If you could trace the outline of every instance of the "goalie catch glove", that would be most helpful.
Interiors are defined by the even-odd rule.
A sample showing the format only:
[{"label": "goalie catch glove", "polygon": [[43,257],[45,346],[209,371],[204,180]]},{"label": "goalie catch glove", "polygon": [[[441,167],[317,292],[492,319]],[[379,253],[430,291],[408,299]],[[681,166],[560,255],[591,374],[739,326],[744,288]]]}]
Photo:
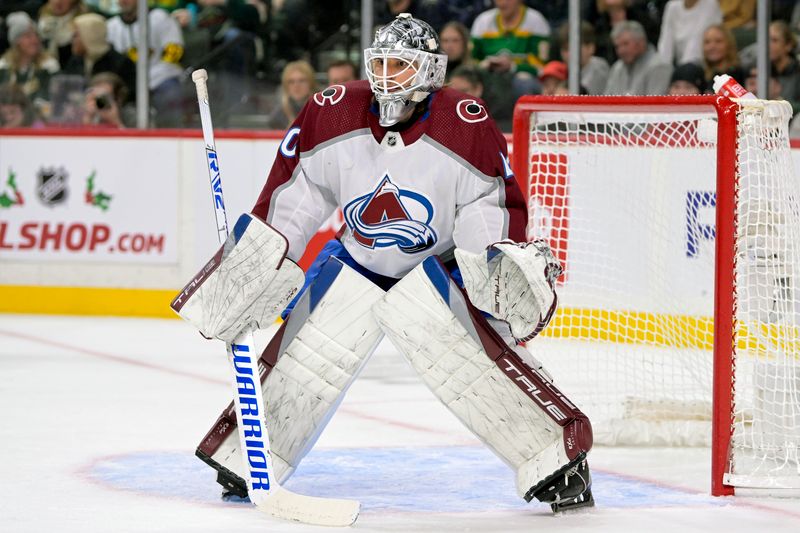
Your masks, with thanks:
[{"label": "goalie catch glove", "polygon": [[513,335],[520,343],[532,339],[548,324],[557,307],[557,298],[554,288],[556,279],[562,274],[562,267],[552,253],[546,241],[539,239],[526,243],[501,242],[490,245],[485,252],[475,254],[459,249],[454,251],[470,301],[479,309],[509,323]]},{"label": "goalie catch glove", "polygon": [[217,338],[230,343],[248,326],[263,328],[273,323],[280,313],[297,293],[304,280],[304,274],[301,268],[286,257],[288,243],[283,235],[260,219],[250,214],[242,214],[225,242],[216,254],[176,297],[171,304],[174,311],[197,328],[205,338]]}]

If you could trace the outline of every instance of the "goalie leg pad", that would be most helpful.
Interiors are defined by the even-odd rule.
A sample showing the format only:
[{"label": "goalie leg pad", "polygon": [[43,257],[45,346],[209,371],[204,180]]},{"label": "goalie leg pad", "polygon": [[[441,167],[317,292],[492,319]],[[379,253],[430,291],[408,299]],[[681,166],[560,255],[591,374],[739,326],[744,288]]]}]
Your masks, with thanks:
[{"label": "goalie leg pad", "polygon": [[[314,444],[363,366],[384,335],[372,316],[372,307],[385,292],[333,256],[324,265],[319,275],[299,299],[293,311],[269,343],[259,361],[274,468],[279,484],[287,479]],[[242,496],[246,495],[245,469],[236,428],[236,417],[231,405],[222,414],[198,447],[197,455],[219,472],[218,481],[232,493]]]},{"label": "goalie leg pad", "polygon": [[449,275],[437,258],[431,256],[401,280],[375,305],[376,319],[397,348],[401,351],[434,394],[480,439],[516,471],[516,489],[524,499],[532,487],[550,478],[590,449],[592,442],[591,427],[587,418],[558,391],[545,377],[528,367],[487,322]]},{"label": "goalie leg pad", "polygon": [[294,296],[303,283],[304,275],[302,269],[286,257],[288,243],[283,235],[260,219],[250,214],[243,214],[237,222],[227,240],[215,255],[172,301],[171,306],[176,313],[196,327],[207,338],[218,338],[230,344],[245,327],[252,325],[259,328],[270,326]]}]

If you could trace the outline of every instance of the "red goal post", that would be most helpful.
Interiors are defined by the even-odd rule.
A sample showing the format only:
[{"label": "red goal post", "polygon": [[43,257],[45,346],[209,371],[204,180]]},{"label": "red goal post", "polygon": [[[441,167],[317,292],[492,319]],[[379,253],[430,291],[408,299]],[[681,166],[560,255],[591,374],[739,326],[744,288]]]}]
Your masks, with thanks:
[{"label": "red goal post", "polygon": [[529,201],[528,237],[546,237],[566,269],[559,286],[561,309],[534,347],[561,386],[589,415],[602,444],[712,445],[712,494],[733,494],[734,487],[800,488],[800,319],[800,188],[789,156],[788,126],[792,111],[786,102],[735,101],[719,96],[650,97],[527,96],[519,99],[514,112],[512,167]]}]

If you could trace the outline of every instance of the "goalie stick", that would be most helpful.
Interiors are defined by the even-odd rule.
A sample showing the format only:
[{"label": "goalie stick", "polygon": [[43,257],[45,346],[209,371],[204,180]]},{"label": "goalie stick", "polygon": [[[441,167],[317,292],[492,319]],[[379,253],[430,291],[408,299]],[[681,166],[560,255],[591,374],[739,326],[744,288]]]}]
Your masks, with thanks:
[{"label": "goalie stick", "polygon": [[[336,526],[347,526],[355,522],[360,510],[360,502],[352,500],[321,498],[294,493],[279,485],[274,474],[265,417],[266,411],[260,385],[258,355],[255,350],[252,332],[247,328],[232,343],[226,344],[228,356],[234,373],[235,409],[241,448],[247,472],[248,493],[252,503],[260,510],[278,518],[317,525]],[[216,150],[207,91],[207,73],[203,68],[193,71],[192,79],[196,87],[208,169],[211,185],[219,241],[223,244],[229,232],[221,183],[219,164]]]}]

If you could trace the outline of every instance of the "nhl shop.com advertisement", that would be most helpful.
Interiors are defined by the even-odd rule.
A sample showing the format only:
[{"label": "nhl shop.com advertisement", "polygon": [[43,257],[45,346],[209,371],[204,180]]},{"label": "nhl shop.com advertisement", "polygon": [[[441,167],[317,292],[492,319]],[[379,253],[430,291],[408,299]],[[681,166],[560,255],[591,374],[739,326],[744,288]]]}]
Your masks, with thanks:
[{"label": "nhl shop.com advertisement", "polygon": [[[117,139],[112,143],[90,138],[52,140],[46,153],[42,153],[35,138],[4,139],[0,163],[0,258],[13,261],[110,262],[163,264],[177,263],[177,210],[178,172],[173,149],[168,148],[163,141],[139,139],[129,141]],[[40,154],[35,158],[22,156],[31,153]]]}]

